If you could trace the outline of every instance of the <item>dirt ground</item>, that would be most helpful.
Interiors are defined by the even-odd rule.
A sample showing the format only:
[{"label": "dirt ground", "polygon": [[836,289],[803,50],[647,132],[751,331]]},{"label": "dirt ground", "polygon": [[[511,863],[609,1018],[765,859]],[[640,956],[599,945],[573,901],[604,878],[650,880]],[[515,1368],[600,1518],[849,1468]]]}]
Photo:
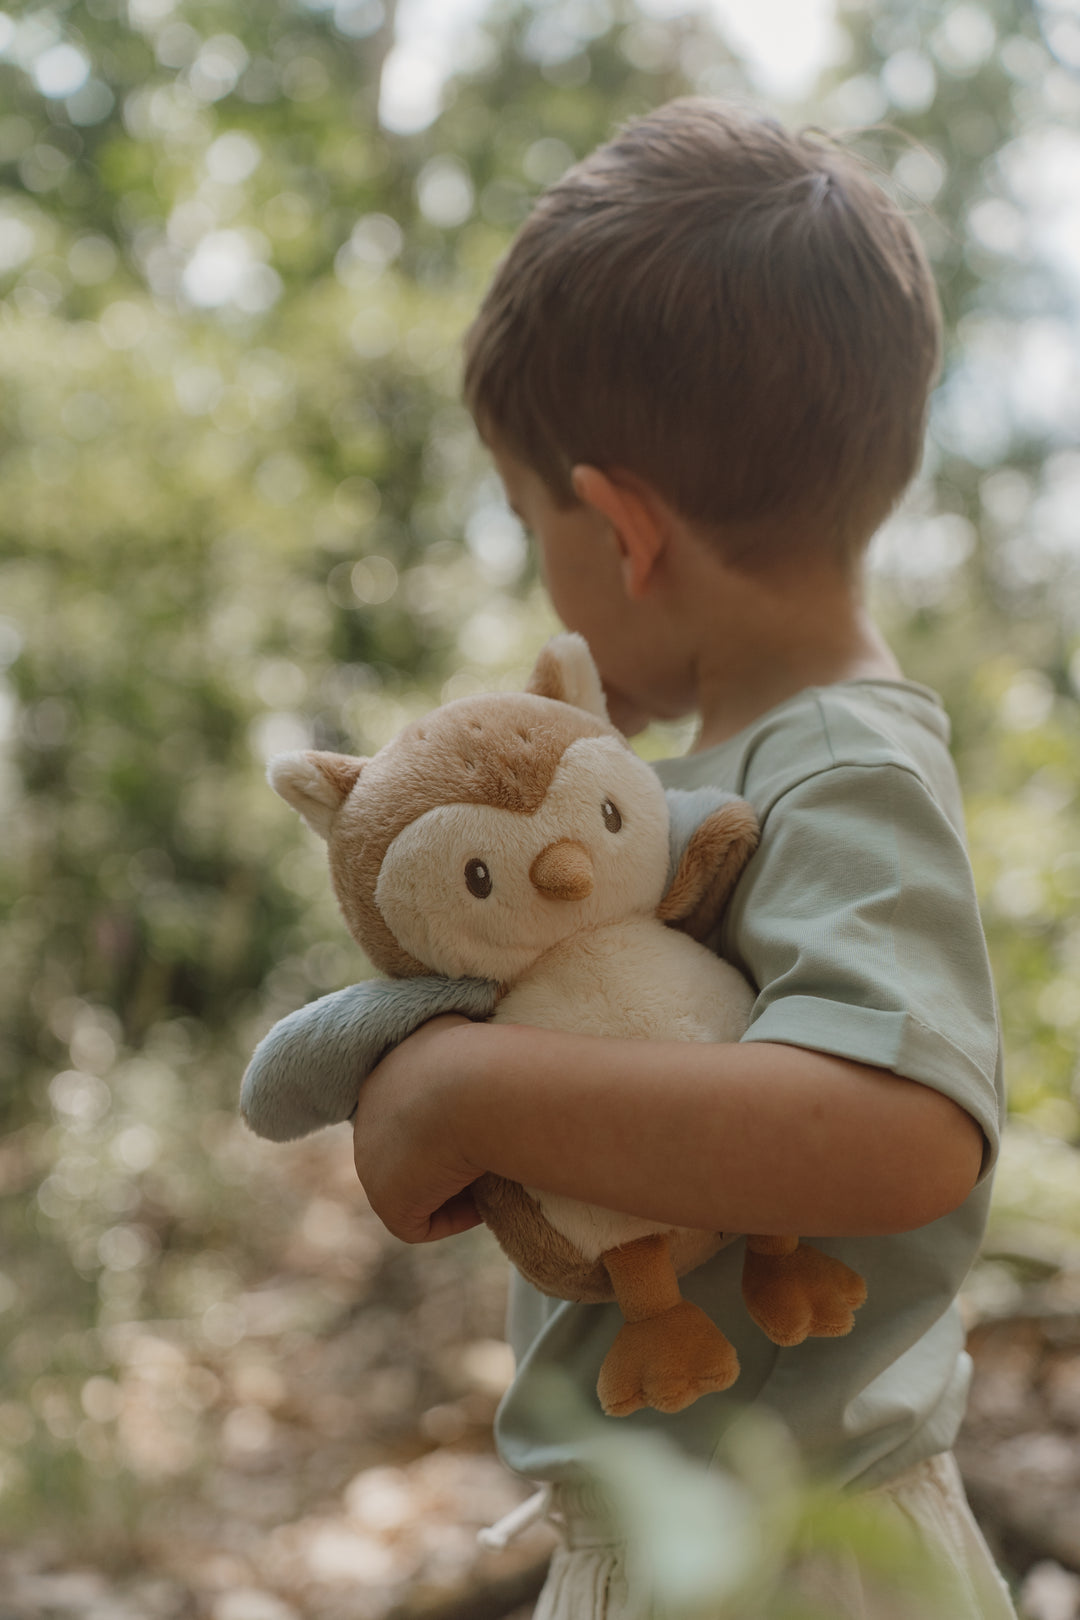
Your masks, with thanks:
[{"label": "dirt ground", "polygon": [[[475,1536],[527,1494],[493,1457],[490,1424],[512,1366],[501,1336],[506,1266],[486,1231],[416,1250],[390,1239],[364,1205],[339,1142],[326,1135],[269,1160],[265,1146],[238,1137],[229,1150],[255,1182],[272,1175],[288,1213],[272,1267],[236,1297],[217,1301],[197,1316],[116,1322],[103,1331],[111,1369],[85,1380],[73,1441],[106,1491],[134,1483],[134,1500],[121,1527],[89,1539],[75,1523],[0,1546],[0,1620],[479,1620],[527,1620],[554,1539],[543,1523],[501,1552],[480,1549]],[[998,1255],[976,1274],[967,1303],[976,1379],[958,1454],[974,1507],[1019,1594],[1024,1620],[1080,1620],[1080,1268],[1018,1266]]]}]

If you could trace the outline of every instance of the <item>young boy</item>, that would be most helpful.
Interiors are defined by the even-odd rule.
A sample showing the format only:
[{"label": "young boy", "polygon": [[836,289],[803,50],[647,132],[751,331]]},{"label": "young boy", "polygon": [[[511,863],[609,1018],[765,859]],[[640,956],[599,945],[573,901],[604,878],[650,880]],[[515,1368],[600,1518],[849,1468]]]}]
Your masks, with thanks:
[{"label": "young boy", "polygon": [[[729,1420],[750,1401],[780,1414],[813,1470],[880,1496],[953,1570],[952,1620],[1012,1615],[1011,1602],[971,1517],[951,1454],[971,1373],[955,1298],[983,1231],[1004,1106],[996,1013],[940,700],[905,678],[861,603],[860,570],[867,543],[916,470],[941,328],[930,271],[908,221],[844,151],[734,107],[681,100],[631,124],[542,196],[499,269],[467,341],[466,396],[515,509],[534,535],[558,615],[587,639],[603,676],[613,718],[625,731],[697,710],[701,728],[690,754],[657,767],[667,786],[718,785],[748,798],[763,834],[714,943],[760,990],[748,1032],[739,1044],[641,1043],[437,1018],[388,1056],[364,1087],[357,1118],[357,1170],[378,1215],[405,1241],[433,1240],[476,1223],[467,1187],[482,1171],[678,1226],[812,1237],[864,1275],[869,1295],[850,1336],[777,1349],[749,1321],[739,1302],[740,1244],[723,1249],[682,1285],[734,1338],[743,1370],[737,1385],[670,1417],[643,1411],[621,1422],[657,1429],[706,1462]],[[620,1612],[621,1556],[599,1541],[575,1467],[580,1437],[537,1420],[536,1383],[555,1365],[589,1393],[615,1328],[608,1309],[549,1300],[514,1275],[509,1326],[520,1369],[497,1418],[498,1448],[513,1470],[555,1484],[567,1534],[538,1613],[571,1617]],[[826,1597],[837,1616],[878,1614],[854,1564]]]}]

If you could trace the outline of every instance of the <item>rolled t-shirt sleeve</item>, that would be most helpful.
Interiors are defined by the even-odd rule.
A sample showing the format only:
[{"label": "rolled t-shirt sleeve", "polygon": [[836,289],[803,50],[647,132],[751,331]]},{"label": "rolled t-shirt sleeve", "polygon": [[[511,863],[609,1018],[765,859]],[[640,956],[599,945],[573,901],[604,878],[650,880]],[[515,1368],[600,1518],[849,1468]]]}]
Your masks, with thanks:
[{"label": "rolled t-shirt sleeve", "polygon": [[724,923],[720,948],[760,989],[744,1039],[794,1044],[890,1070],[944,1093],[974,1117],[985,1137],[983,1176],[996,1160],[1001,1130],[1000,1044],[995,996],[964,839],[917,772],[900,765],[882,764],[822,769],[791,787],[764,812],[760,847],[737,888]]}]

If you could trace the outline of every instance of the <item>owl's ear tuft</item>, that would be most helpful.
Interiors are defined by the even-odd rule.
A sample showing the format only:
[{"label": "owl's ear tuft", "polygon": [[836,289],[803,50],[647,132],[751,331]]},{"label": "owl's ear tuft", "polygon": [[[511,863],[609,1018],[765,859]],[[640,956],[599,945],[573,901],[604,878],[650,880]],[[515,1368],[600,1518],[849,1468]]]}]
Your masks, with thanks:
[{"label": "owl's ear tuft", "polygon": [[729,801],[714,811],[696,828],[683,851],[671,883],[657,910],[657,917],[700,941],[707,940],[718,924],[724,907],[745,867],[756,849],[759,837],[759,826],[751,805],[733,795]]},{"label": "owl's ear tuft", "polygon": [[337,812],[351,792],[368,760],[363,758],[316,751],[305,751],[276,755],[270,759],[267,769],[268,780],[276,792],[298,811],[307,824],[324,840],[328,839]]},{"label": "owl's ear tuft", "polygon": [[609,717],[600,677],[587,644],[582,636],[576,633],[566,633],[552,638],[541,650],[525,690],[535,695],[567,703],[607,721]]}]

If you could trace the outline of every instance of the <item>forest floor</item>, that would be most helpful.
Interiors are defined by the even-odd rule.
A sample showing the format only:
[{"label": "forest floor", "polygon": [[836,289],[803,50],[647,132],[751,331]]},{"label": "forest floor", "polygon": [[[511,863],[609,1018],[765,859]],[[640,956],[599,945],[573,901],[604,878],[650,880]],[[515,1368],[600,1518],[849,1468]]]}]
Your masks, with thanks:
[{"label": "forest floor", "polygon": [[[410,1248],[389,1237],[365,1206],[339,1135],[292,1146],[268,1170],[265,1146],[243,1141],[236,1150],[252,1178],[279,1177],[291,1216],[273,1268],[237,1297],[189,1318],[119,1322],[105,1332],[113,1376],[88,1380],[82,1406],[106,1420],[115,1446],[101,1461],[102,1490],[126,1483],[134,1495],[122,1529],[51,1526],[0,1545],[0,1620],[474,1620],[527,1619],[555,1538],[549,1525],[536,1525],[504,1551],[481,1550],[475,1535],[528,1494],[492,1455],[491,1420],[512,1368],[502,1334],[506,1263],[483,1230],[432,1247]],[[1080,1620],[1080,1268],[1015,1266],[1004,1290],[1001,1255],[988,1258],[967,1299],[976,1378],[958,1454],[974,1508],[1017,1591],[1024,1620]]]}]

